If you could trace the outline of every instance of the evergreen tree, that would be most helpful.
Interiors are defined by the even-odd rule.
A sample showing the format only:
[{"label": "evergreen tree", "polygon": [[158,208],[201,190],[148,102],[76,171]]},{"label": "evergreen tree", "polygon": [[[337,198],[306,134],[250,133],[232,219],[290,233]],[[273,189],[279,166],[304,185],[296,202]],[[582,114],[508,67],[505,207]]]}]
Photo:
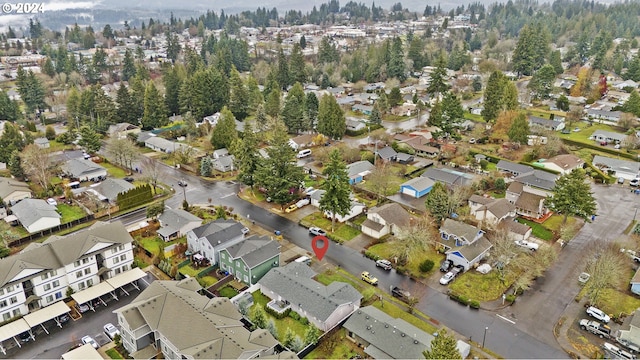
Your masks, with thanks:
[{"label": "evergreen tree", "polygon": [[449,86],[446,82],[447,75],[446,62],[443,55],[441,54],[438,59],[436,63],[436,67],[430,75],[430,80],[429,84],[427,88],[427,92],[429,95],[437,97],[449,89]]},{"label": "evergreen tree", "polygon": [[527,144],[527,137],[530,132],[529,126],[525,114],[521,113],[513,120],[513,123],[509,129],[507,134],[511,142],[517,142],[521,144]]},{"label": "evergreen tree", "polygon": [[305,176],[301,167],[297,166],[297,161],[295,152],[288,142],[289,140],[283,125],[279,129],[275,129],[273,139],[270,146],[267,150],[268,158],[261,160],[255,175],[256,184],[262,187],[266,190],[266,196],[271,198],[273,202],[282,206],[289,203],[299,197],[296,192],[292,193],[290,190],[299,188]]},{"label": "evergreen tree", "polygon": [[20,107],[17,101],[11,100],[6,92],[2,91],[0,94],[0,119],[3,119],[14,122],[20,119],[21,117]]},{"label": "evergreen tree", "polygon": [[139,120],[138,118],[134,118],[135,114],[131,111],[133,104],[131,97],[127,88],[122,82],[117,92],[116,102],[117,104],[117,108],[116,112],[117,116],[120,121],[125,122],[132,124],[137,124]]},{"label": "evergreen tree", "polygon": [[318,110],[319,104],[317,96],[313,92],[309,92],[306,96],[305,103],[305,115],[309,122],[309,129],[316,129]]},{"label": "evergreen tree", "polygon": [[636,116],[640,116],[640,96],[637,91],[637,90],[634,89],[631,93],[628,100],[627,101],[623,106],[622,108],[624,112],[627,112],[635,115]]},{"label": "evergreen tree", "polygon": [[437,181],[433,186],[431,190],[426,196],[425,204],[427,208],[435,220],[440,224],[449,214],[449,195],[445,185]]},{"label": "evergreen tree", "polygon": [[398,36],[393,39],[392,45],[390,49],[389,61],[387,67],[388,76],[392,78],[396,78],[402,82],[406,79],[406,74],[404,60],[404,52],[402,46],[402,41]]},{"label": "evergreen tree", "polygon": [[561,55],[561,54],[559,50],[558,50],[551,52],[549,56],[549,63],[553,68],[555,72],[556,75],[561,75],[564,71],[562,64]]},{"label": "evergreen tree", "polygon": [[46,107],[45,98],[46,94],[44,86],[40,79],[38,79],[33,71],[24,72],[23,68],[18,66],[17,78],[16,82],[18,89],[18,91],[29,112],[32,113],[38,110],[42,110]]},{"label": "evergreen tree", "polygon": [[377,103],[375,103],[372,110],[370,115],[369,116],[369,122],[376,125],[380,125],[382,121],[382,119],[379,108]]},{"label": "evergreen tree", "polygon": [[300,82],[296,82],[290,90],[287,95],[282,113],[282,118],[290,133],[298,133],[301,131],[307,130],[308,126],[303,123],[305,104],[304,105],[305,97],[304,91]]},{"label": "evergreen tree", "polygon": [[388,103],[391,108],[401,104],[403,100],[402,95],[399,88],[397,87],[393,87],[395,88],[392,88],[388,96]]},{"label": "evergreen tree", "polygon": [[229,81],[230,90],[229,101],[229,106],[232,112],[237,119],[241,121],[247,117],[248,113],[249,99],[249,95],[237,69],[233,66],[231,71],[231,75]]},{"label": "evergreen tree", "polygon": [[80,128],[80,139],[78,145],[82,146],[88,153],[95,153],[100,149],[101,145],[101,136],[89,126],[85,125]]},{"label": "evergreen tree", "polygon": [[254,113],[257,110],[258,106],[264,103],[264,99],[262,94],[259,88],[257,80],[251,75],[249,75],[246,80],[246,84],[248,99],[248,108],[250,113]]},{"label": "evergreen tree", "polygon": [[130,82],[129,91],[130,96],[132,105],[130,119],[138,119],[135,121],[139,123],[144,113],[144,102],[145,90],[146,90],[144,82],[139,78],[140,72]]},{"label": "evergreen tree", "polygon": [[482,115],[486,122],[490,122],[495,121],[502,108],[503,98],[505,91],[505,84],[509,81],[501,71],[497,70],[490,75],[484,93],[484,107],[482,111]]},{"label": "evergreen tree", "polygon": [[586,175],[584,169],[576,169],[569,173],[562,175],[556,182],[552,192],[552,196],[546,198],[545,203],[552,210],[557,212],[563,214],[563,223],[565,223],[569,215],[575,215],[587,219],[596,212],[596,202],[591,191],[590,183],[586,181]]},{"label": "evergreen tree", "polygon": [[127,81],[136,75],[136,68],[132,53],[130,49],[126,49],[123,61],[122,74],[122,80]]},{"label": "evergreen tree", "polygon": [[305,49],[307,45],[306,37],[303,34],[300,39],[299,44],[301,48],[301,49]]},{"label": "evergreen tree", "polygon": [[267,96],[265,106],[265,110],[266,114],[267,114],[273,118],[277,118],[280,114],[281,98],[281,93],[279,88],[274,88]]},{"label": "evergreen tree", "polygon": [[503,91],[503,97],[501,103],[501,109],[504,111],[519,109],[518,90],[514,82],[509,80],[506,77],[505,79]]},{"label": "evergreen tree", "polygon": [[424,57],[423,53],[424,45],[422,40],[418,37],[414,36],[410,43],[407,56],[413,63],[413,71],[421,71],[424,66]]},{"label": "evergreen tree", "polygon": [[319,46],[318,53],[318,61],[322,64],[326,63],[339,62],[339,55],[338,51],[329,41],[328,37],[323,37]]},{"label": "evergreen tree", "polygon": [[211,176],[213,169],[213,165],[211,157],[207,156],[205,156],[201,159],[200,170],[200,175],[204,176],[206,177]]},{"label": "evergreen tree", "polygon": [[211,143],[215,149],[227,148],[227,149],[231,148],[231,145],[237,137],[236,125],[235,122],[236,120],[232,112],[225,106],[220,113],[220,117],[217,124],[213,129],[211,133]]},{"label": "evergreen tree", "polygon": [[47,56],[47,57],[43,66],[43,67],[42,71],[50,77],[56,76],[54,75],[56,74],[55,69],[53,63],[50,57]]},{"label": "evergreen tree", "polygon": [[533,92],[534,98],[539,99],[545,99],[549,98],[552,89],[556,74],[554,69],[552,65],[547,64],[542,67],[533,74],[533,76],[528,85],[528,88]]},{"label": "evergreen tree", "polygon": [[292,83],[299,82],[303,85],[307,80],[304,56],[303,56],[300,45],[296,43],[293,47],[289,62],[289,68],[290,80]]},{"label": "evergreen tree", "polygon": [[163,77],[163,81],[165,89],[165,104],[168,111],[168,115],[181,114],[180,103],[180,91],[182,84],[182,78],[178,71],[178,67],[177,65],[170,68],[167,68]]},{"label": "evergreen tree", "polygon": [[562,94],[561,94],[556,101],[556,107],[561,110],[567,112],[570,110],[570,106],[569,101],[566,95]]},{"label": "evergreen tree", "polygon": [[346,125],[344,113],[333,96],[326,94],[321,98],[318,113],[318,131],[324,135],[332,139],[341,139],[346,131]]},{"label": "evergreen tree", "polygon": [[238,163],[237,167],[239,171],[238,178],[242,183],[253,188],[255,181],[255,175],[259,165],[260,157],[258,151],[258,140],[255,132],[251,124],[246,122],[243,133],[243,136],[235,153],[236,162]]},{"label": "evergreen tree", "polygon": [[21,161],[20,154],[18,150],[15,150],[9,154],[7,163],[9,167],[10,173],[14,177],[19,179],[23,179],[24,177],[24,171],[22,167]]},{"label": "evergreen tree", "polygon": [[437,102],[433,109],[429,119],[430,125],[437,127],[441,129],[435,133],[435,137],[439,138],[443,137],[448,138],[450,137],[459,140],[461,137],[457,130],[459,125],[462,121],[463,113],[463,108],[458,98],[450,92],[446,92],[443,97],[442,102]]},{"label": "evergreen tree", "polygon": [[316,344],[318,341],[321,334],[320,330],[315,326],[310,324],[305,332],[304,338],[304,342],[307,344]]},{"label": "evergreen tree", "polygon": [[145,88],[144,101],[144,109],[141,122],[143,129],[147,130],[164,126],[168,123],[167,111],[164,100],[159,92],[153,82],[149,82]]},{"label": "evergreen tree", "polygon": [[336,216],[345,216],[350,212],[351,208],[350,189],[349,178],[345,162],[343,161],[341,153],[339,149],[333,149],[329,155],[329,161],[322,173],[326,176],[324,188],[326,191],[320,200],[320,210],[324,213],[329,213],[331,217],[332,221],[331,231],[334,231],[335,220]]},{"label": "evergreen tree", "polygon": [[11,155],[14,151],[21,152],[28,143],[26,138],[19,129],[19,126],[9,123],[5,123],[4,130],[0,138],[0,162],[8,163],[11,157]]},{"label": "evergreen tree", "polygon": [[452,336],[447,334],[447,332],[445,329],[441,329],[431,342],[430,349],[425,351],[424,355],[426,359],[445,359],[449,360],[458,359],[463,359],[457,347],[457,343],[456,339]]}]

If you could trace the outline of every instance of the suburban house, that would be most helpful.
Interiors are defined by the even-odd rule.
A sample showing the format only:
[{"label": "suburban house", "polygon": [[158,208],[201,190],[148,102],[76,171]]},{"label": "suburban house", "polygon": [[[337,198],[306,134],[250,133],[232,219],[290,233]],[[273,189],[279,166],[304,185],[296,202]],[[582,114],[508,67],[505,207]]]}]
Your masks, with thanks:
[{"label": "suburban house", "polygon": [[408,195],[415,198],[420,198],[430,192],[432,188],[435,183],[435,181],[425,177],[418,177],[401,184],[400,189],[400,193]]},{"label": "suburban house", "polygon": [[617,339],[617,340],[623,344],[636,346],[640,348],[640,309],[637,309],[631,316],[631,318],[627,325],[625,325],[618,330],[614,335]]},{"label": "suburban house", "polygon": [[599,155],[595,155],[592,162],[593,165],[603,171],[608,172],[617,177],[621,177],[627,180],[632,180],[640,175],[640,163],[634,161],[617,159],[607,157]]},{"label": "suburban house", "polygon": [[396,161],[401,164],[406,164],[404,165],[411,163],[415,160],[414,156],[409,154],[400,152],[401,153],[398,153],[396,157]]},{"label": "suburban house", "polygon": [[364,176],[370,174],[374,167],[374,165],[368,161],[364,160],[362,161],[358,161],[347,165],[347,170],[349,178],[349,182],[351,185],[362,182],[364,180]]},{"label": "suburban house", "polygon": [[0,180],[0,198],[7,204],[11,205],[19,201],[24,199],[31,198],[32,194],[28,184],[14,179],[1,177]]},{"label": "suburban house", "polygon": [[510,218],[500,223],[499,227],[504,227],[508,232],[508,236],[513,240],[528,240],[532,233],[532,228],[527,225],[515,221],[515,218]]},{"label": "suburban house", "polygon": [[290,139],[289,140],[289,144],[295,151],[302,149],[312,146],[314,141],[314,135],[310,134],[303,134]]},{"label": "suburban house", "polygon": [[640,267],[635,273],[633,277],[630,282],[630,288],[631,292],[637,295],[640,295]]},{"label": "suburban house", "polygon": [[92,181],[104,179],[107,177],[107,170],[99,164],[97,164],[90,160],[86,159],[71,159],[62,164],[61,169],[63,173],[72,179],[76,179],[78,181]]},{"label": "suburban house", "polygon": [[[369,357],[375,359],[419,359],[424,357],[423,352],[429,349],[434,336],[418,328],[399,318],[394,318],[373,306],[368,306],[359,309],[347,320],[343,326],[347,331],[347,338],[362,347]],[[463,359],[468,357],[471,348],[468,344],[458,339],[457,347]]]},{"label": "suburban house", "polygon": [[627,139],[627,135],[620,133],[613,132],[601,130],[596,130],[589,138],[599,143],[603,142],[612,143],[621,143]]},{"label": "suburban house", "polygon": [[220,172],[227,172],[232,171],[235,169],[234,164],[235,159],[233,155],[229,155],[227,156],[223,156],[216,158],[214,157],[212,160],[212,167],[216,170]]},{"label": "suburban house", "polygon": [[586,109],[586,115],[591,119],[604,120],[612,122],[617,122],[620,120],[622,113],[621,111],[614,111],[598,109],[590,108],[592,109]]},{"label": "suburban house", "polygon": [[446,259],[450,260],[456,265],[464,265],[465,271],[470,269],[486,256],[492,245],[484,236],[485,232],[477,227],[458,221],[446,218],[440,228],[440,243],[445,249]]},{"label": "suburban house", "polygon": [[35,139],[34,140],[34,144],[38,146],[38,147],[42,149],[46,149],[50,147],[50,143],[48,139],[44,137],[40,137]]},{"label": "suburban house", "polygon": [[241,241],[220,250],[219,255],[220,259],[219,268],[234,276],[237,280],[249,286],[256,284],[269,270],[280,265],[280,244],[276,241],[267,236],[260,237],[255,235]]},{"label": "suburban house", "polygon": [[523,173],[515,177],[514,182],[518,182],[521,183],[527,187],[533,189],[537,189],[537,192],[544,195],[548,194],[552,191],[555,186],[555,182],[559,176],[545,171],[539,170],[533,170],[527,173]]},{"label": "suburban house", "polygon": [[352,285],[342,282],[334,282],[326,286],[312,278],[318,275],[305,263],[291,262],[285,266],[271,269],[258,283],[261,292],[275,302],[283,302],[294,311],[306,318],[321,331],[325,332],[339,325],[359,308],[362,296]]},{"label": "suburban house", "polygon": [[134,359],[151,359],[159,356],[168,359],[247,359],[271,356],[278,342],[267,330],[261,329],[250,331],[245,328],[241,320],[242,316],[228,298],[218,297],[210,299],[198,292],[201,288],[195,278],[190,278],[180,281],[154,281],[129,304],[114,311],[117,315],[123,345]]},{"label": "suburban house", "polygon": [[386,147],[377,150],[377,156],[379,156],[381,160],[388,161],[395,161],[396,157],[398,153],[390,146],[384,146]]},{"label": "suburban house", "polygon": [[193,253],[198,253],[208,259],[211,265],[216,265],[219,261],[219,254],[220,250],[237,243],[243,240],[245,235],[249,230],[236,220],[218,219],[195,228],[187,232],[187,241],[188,249]]},{"label": "suburban house", "polygon": [[[15,220],[19,221],[22,226],[30,233],[34,233],[60,225],[61,221],[61,216],[57,211],[56,207],[47,203],[45,200],[39,199],[24,199],[11,207]],[[12,218],[8,217],[4,221],[8,221]]]},{"label": "suburban house", "polygon": [[520,175],[526,173],[533,171],[533,167],[526,165],[515,163],[505,160],[500,160],[496,166],[498,171],[505,172],[510,174],[515,177]]},{"label": "suburban house", "polygon": [[[335,220],[342,223],[351,219],[355,217],[364,212],[367,206],[354,200],[353,194],[350,194],[351,201],[351,205],[349,213],[343,216],[341,215],[336,215]],[[325,190],[316,190],[311,193],[310,197],[310,201],[311,205],[317,208],[320,208],[320,201],[325,193]],[[333,214],[329,211],[325,211],[324,216],[331,219]]]},{"label": "suburban house", "polygon": [[221,112],[215,112],[217,113],[207,116],[203,117],[202,122],[198,123],[196,126],[198,127],[206,122],[206,123],[210,123],[208,124],[213,127],[216,126],[221,114],[219,113]]},{"label": "suburban house", "polygon": [[543,204],[547,196],[532,192],[526,186],[519,182],[514,181],[508,186],[506,193],[506,199],[511,203],[515,205],[517,214],[531,218],[540,219],[549,214],[549,209]]},{"label": "suburban house", "polygon": [[114,203],[117,199],[117,195],[125,192],[134,188],[134,185],[124,180],[112,178],[108,178],[93,188],[91,188],[103,196],[107,201]]},{"label": "suburban house", "polygon": [[75,348],[61,355],[61,360],[102,360],[103,358],[97,350],[90,344],[86,344]]},{"label": "suburban house", "polygon": [[468,201],[471,215],[475,216],[476,220],[482,221],[487,224],[494,226],[507,218],[516,216],[516,210],[515,205],[511,203],[506,199],[496,199],[473,194]]},{"label": "suburban house", "polygon": [[157,230],[157,234],[165,241],[169,241],[175,238],[186,235],[189,231],[199,227],[202,223],[202,219],[182,209],[166,209],[158,218],[161,228]]},{"label": "suburban house", "polygon": [[351,118],[347,118],[349,119],[346,119],[346,130],[352,132],[357,132],[366,128],[366,124],[362,121],[358,119]]},{"label": "suburban house", "polygon": [[362,223],[361,228],[362,233],[372,237],[378,239],[388,234],[395,234],[401,229],[406,228],[411,225],[412,218],[408,211],[406,210],[400,205],[396,203],[389,203],[378,207],[371,208],[367,213],[367,219]]},{"label": "suburban house", "polygon": [[354,112],[363,114],[364,115],[371,115],[371,114],[373,110],[373,106],[369,105],[357,104],[355,104],[351,106],[351,110]]},{"label": "suburban house", "polygon": [[440,150],[436,147],[430,146],[431,140],[423,136],[411,136],[411,137],[400,142],[409,146],[415,151],[415,155],[418,156],[431,158],[435,157],[439,154]]},{"label": "suburban house", "polygon": [[556,131],[562,131],[565,127],[565,123],[560,121],[547,119],[534,116],[529,116],[529,127],[539,127],[543,128],[547,130]]},{"label": "suburban house", "polygon": [[430,179],[435,182],[439,182],[449,187],[463,186],[469,184],[470,180],[458,173],[456,173],[439,168],[429,168],[420,176]]},{"label": "suburban house", "polygon": [[126,138],[130,134],[138,134],[141,132],[141,128],[139,126],[124,122],[110,125],[107,131],[107,133],[110,138],[116,137],[120,139]]},{"label": "suburban house", "polygon": [[544,167],[544,168],[552,170],[564,175],[569,173],[576,169],[584,167],[584,161],[578,157],[574,155],[570,154],[561,154],[548,159],[546,159],[540,162]]},{"label": "suburban house", "polygon": [[168,154],[177,151],[182,151],[180,150],[191,148],[188,145],[168,140],[161,137],[155,136],[151,136],[144,141],[145,147],[149,148],[155,151],[166,153]]},{"label": "suburban house", "polygon": [[74,294],[82,294],[84,290],[126,272],[130,271],[134,256],[132,248],[133,240],[121,222],[108,223],[98,222],[88,228],[70,235],[62,236],[52,236],[42,243],[32,243],[19,253],[0,259],[0,320],[6,321],[53,304],[66,298],[68,288],[74,289]]}]

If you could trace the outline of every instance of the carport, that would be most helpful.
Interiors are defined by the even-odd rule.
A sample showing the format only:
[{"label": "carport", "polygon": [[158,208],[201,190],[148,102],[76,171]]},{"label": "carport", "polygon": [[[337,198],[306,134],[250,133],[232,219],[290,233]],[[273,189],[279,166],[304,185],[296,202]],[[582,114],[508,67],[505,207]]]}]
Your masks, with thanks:
[{"label": "carport", "polygon": [[117,275],[105,281],[115,289],[120,288],[125,294],[130,295],[124,288],[125,285],[132,284],[137,290],[141,290],[136,283],[136,281],[145,277],[146,273],[139,268],[134,268],[130,270]]},{"label": "carport", "polygon": [[115,289],[107,282],[102,282],[89,288],[73,294],[70,296],[79,304],[87,304],[92,311],[96,311],[91,301],[97,298],[104,306],[108,305],[99,297],[109,294],[116,300],[118,299],[114,292]]},{"label": "carport", "polygon": [[68,313],[71,309],[62,301],[58,301],[58,302],[29,314],[25,315],[23,318],[28,324],[32,328],[36,326],[40,325],[45,332],[49,334],[48,330],[46,328],[43,324],[47,321],[54,320],[59,327],[63,327],[58,318],[62,315]]},{"label": "carport", "polygon": [[13,338],[17,345],[21,348],[21,344],[19,340],[15,338],[18,335],[25,332],[29,332],[32,338],[35,339],[31,332],[31,328],[27,322],[22,318],[17,320],[0,327],[0,351],[6,355],[6,348],[2,345],[4,341]]}]

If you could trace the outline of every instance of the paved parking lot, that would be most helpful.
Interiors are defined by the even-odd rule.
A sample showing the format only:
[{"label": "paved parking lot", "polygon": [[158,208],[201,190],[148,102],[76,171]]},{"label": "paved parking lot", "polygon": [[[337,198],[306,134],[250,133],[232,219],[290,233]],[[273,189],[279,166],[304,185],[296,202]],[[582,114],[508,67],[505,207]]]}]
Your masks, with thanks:
[{"label": "paved parking lot", "polygon": [[[107,344],[111,341],[103,331],[103,326],[109,322],[117,326],[117,318],[113,311],[131,302],[140,292],[130,285],[125,288],[130,296],[119,296],[118,302],[112,298],[104,299],[108,306],[98,306],[95,312],[91,311],[87,312],[78,320],[71,320],[60,329],[52,320],[44,324],[50,333],[46,334],[40,326],[32,329],[35,336],[35,341],[31,341],[18,347],[13,340],[6,340],[3,345],[8,348],[6,356],[0,352],[0,359],[60,359],[63,354],[81,342],[82,337],[88,335],[94,338],[101,346]],[[138,282],[141,291],[155,279],[150,273]]]}]

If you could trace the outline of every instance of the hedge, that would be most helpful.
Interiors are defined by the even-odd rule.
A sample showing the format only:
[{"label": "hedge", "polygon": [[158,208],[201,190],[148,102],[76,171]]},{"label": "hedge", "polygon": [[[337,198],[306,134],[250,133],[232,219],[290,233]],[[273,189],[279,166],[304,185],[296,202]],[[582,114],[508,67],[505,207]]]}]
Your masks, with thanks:
[{"label": "hedge", "polygon": [[120,210],[125,210],[151,201],[153,197],[150,184],[145,184],[129,190],[123,193],[118,194],[117,197],[116,202]]},{"label": "hedge", "polygon": [[480,307],[480,303],[476,300],[472,300],[469,302],[469,306],[474,309],[479,309]]},{"label": "hedge", "polygon": [[345,134],[349,136],[358,136],[367,133],[367,132],[376,130],[382,128],[382,125],[378,124],[372,124],[368,125],[363,129],[356,131],[346,130]]},{"label": "hedge", "polygon": [[605,146],[602,146],[590,143],[582,142],[569,139],[562,139],[563,142],[568,145],[573,146],[584,148],[588,148],[602,152],[608,153],[616,156],[620,156],[637,162],[637,157],[635,154],[631,154],[627,152],[624,152],[609,148]]},{"label": "hedge", "polygon": [[290,312],[291,312],[291,308],[287,308],[284,312],[280,313],[279,313],[271,308],[265,304],[264,307],[265,312],[271,315],[275,318],[278,319],[282,319],[288,316],[289,316]]}]

